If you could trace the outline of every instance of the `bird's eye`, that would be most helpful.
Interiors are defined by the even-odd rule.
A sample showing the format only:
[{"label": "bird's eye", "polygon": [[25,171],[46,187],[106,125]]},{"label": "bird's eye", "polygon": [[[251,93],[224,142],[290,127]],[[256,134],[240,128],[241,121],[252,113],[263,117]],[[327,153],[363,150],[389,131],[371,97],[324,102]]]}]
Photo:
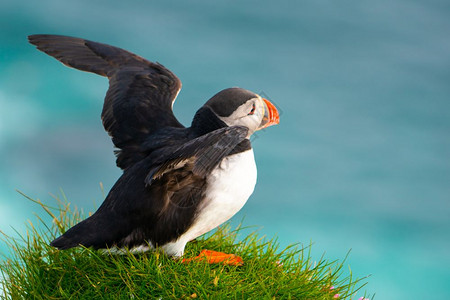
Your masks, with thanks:
[{"label": "bird's eye", "polygon": [[253,115],[255,111],[255,104],[253,104],[252,107],[251,111],[247,114],[249,115]]}]

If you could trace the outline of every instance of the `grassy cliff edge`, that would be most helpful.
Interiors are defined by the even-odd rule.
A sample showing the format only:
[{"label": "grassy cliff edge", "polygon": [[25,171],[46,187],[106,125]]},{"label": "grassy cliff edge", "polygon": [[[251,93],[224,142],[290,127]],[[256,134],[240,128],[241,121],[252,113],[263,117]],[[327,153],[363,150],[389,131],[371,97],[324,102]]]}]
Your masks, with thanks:
[{"label": "grassy cliff edge", "polygon": [[255,232],[241,238],[242,228],[231,230],[229,225],[222,226],[212,234],[207,235],[187,244],[185,256],[190,257],[198,255],[202,248],[237,254],[244,259],[244,266],[230,266],[200,262],[185,264],[166,256],[158,251],[139,254],[112,255],[85,248],[72,249],[60,251],[48,245],[48,242],[82,219],[82,214],[77,210],[72,211],[66,199],[58,201],[58,207],[51,207],[33,199],[26,197],[41,206],[51,217],[52,221],[50,225],[38,216],[38,227],[29,221],[27,234],[14,238],[4,235],[2,239],[11,251],[0,264],[0,270],[3,276],[1,283],[4,299],[131,299],[224,299],[228,298],[249,299],[353,299],[357,293],[365,284],[362,280],[343,275],[344,262],[328,261],[323,258],[316,262],[311,259],[310,252],[311,246],[303,247],[295,245],[280,250],[276,239],[261,237]]}]

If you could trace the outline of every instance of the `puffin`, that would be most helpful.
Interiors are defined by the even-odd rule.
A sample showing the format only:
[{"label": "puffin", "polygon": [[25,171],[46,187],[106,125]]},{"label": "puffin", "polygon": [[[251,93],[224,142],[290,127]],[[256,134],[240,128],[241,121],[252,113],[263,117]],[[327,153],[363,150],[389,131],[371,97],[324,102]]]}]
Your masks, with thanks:
[{"label": "puffin", "polygon": [[[111,137],[115,148],[116,164],[123,172],[95,213],[69,229],[49,244],[61,250],[80,246],[120,253],[136,253],[159,249],[169,256],[182,259],[186,244],[224,223],[240,210],[253,192],[258,177],[250,137],[257,131],[279,123],[279,114],[276,108],[270,101],[251,91],[236,87],[224,89],[213,96],[195,113],[190,127],[183,126],[174,115],[172,108],[181,87],[181,82],[176,75],[159,63],[149,61],[135,54],[113,46],[80,38],[59,35],[37,34],[27,38],[39,50],[55,58],[69,67],[107,77],[109,85],[104,101],[101,117],[104,128]],[[211,263],[221,262],[238,265],[242,264],[242,259],[235,255],[205,249],[197,256],[182,261],[205,260]]]}]

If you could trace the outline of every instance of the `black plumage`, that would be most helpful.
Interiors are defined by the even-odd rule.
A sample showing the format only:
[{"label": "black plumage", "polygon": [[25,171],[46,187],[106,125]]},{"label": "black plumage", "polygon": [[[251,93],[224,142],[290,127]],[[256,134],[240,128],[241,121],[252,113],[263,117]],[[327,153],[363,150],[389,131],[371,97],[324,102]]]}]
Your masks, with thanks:
[{"label": "black plumage", "polygon": [[106,95],[101,116],[105,130],[109,133],[115,146],[120,149],[117,153],[117,164],[120,168],[125,169],[145,156],[140,147],[150,133],[165,127],[185,128],[174,116],[171,108],[177,94],[181,88],[181,82],[173,73],[160,64],[150,62],[125,50],[111,46],[78,38],[54,35],[30,35],[29,42],[36,45],[38,49],[56,58],[67,66],[108,77],[109,81],[109,88]]},{"label": "black plumage", "polygon": [[109,87],[105,99],[102,114],[104,128],[111,136],[117,151],[117,166],[125,171],[115,184],[98,210],[90,217],[71,228],[50,244],[60,249],[66,249],[80,245],[97,248],[138,246],[149,242],[154,245],[162,245],[175,240],[193,224],[198,214],[198,207],[205,195],[208,174],[227,156],[249,150],[252,146],[247,138],[248,128],[241,126],[229,126],[218,116],[227,116],[256,94],[238,88],[228,89],[219,93],[198,110],[190,127],[186,128],[173,116],[172,105],[181,87],[181,82],[173,73],[160,64],[150,62],[130,52],[111,46],[78,38],[52,35],[31,35],[28,40],[40,50],[56,58],[67,66],[109,77]]}]

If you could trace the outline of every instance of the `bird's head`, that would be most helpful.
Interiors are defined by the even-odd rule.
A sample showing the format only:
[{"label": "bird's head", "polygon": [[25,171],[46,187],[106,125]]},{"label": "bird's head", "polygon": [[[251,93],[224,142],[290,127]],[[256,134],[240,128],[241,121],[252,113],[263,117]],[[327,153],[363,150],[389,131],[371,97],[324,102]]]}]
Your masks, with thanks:
[{"label": "bird's head", "polygon": [[241,88],[230,88],[220,91],[204,104],[208,107],[217,115],[217,117],[228,126],[244,126],[248,128],[249,132],[247,138],[256,131],[267,127],[273,125],[279,124],[279,114],[276,108],[271,102],[252,92]]}]

